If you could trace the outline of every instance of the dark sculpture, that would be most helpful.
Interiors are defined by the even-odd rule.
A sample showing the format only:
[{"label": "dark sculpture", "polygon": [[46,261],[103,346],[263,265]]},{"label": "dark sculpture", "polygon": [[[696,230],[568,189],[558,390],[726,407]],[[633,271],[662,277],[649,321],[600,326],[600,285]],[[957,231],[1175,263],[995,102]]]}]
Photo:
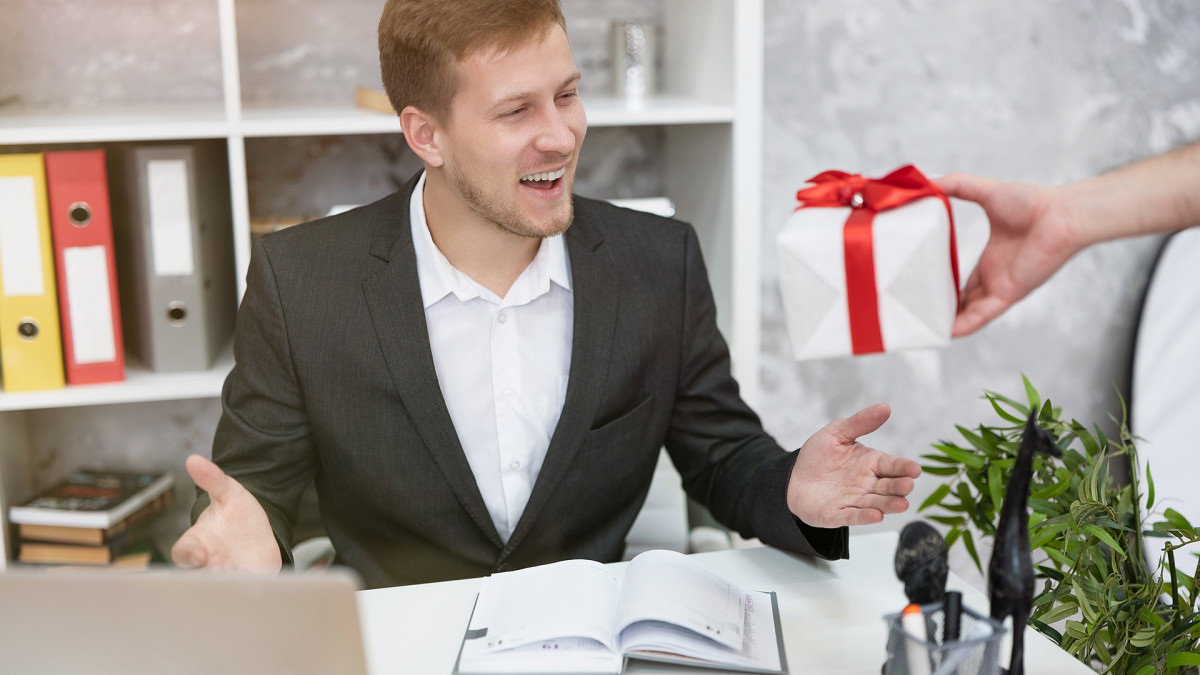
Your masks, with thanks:
[{"label": "dark sculpture", "polygon": [[918,520],[909,523],[901,530],[894,561],[896,575],[905,584],[905,593],[910,603],[925,605],[943,600],[948,573],[948,555],[945,540],[937,530],[925,521]]},{"label": "dark sculpture", "polygon": [[1060,458],[1062,453],[1051,435],[1037,424],[1037,410],[1033,410],[1028,419],[1002,507],[994,542],[994,548],[988,570],[988,585],[991,617],[1000,622],[1011,615],[1013,634],[1009,675],[1023,675],[1023,646],[1024,628],[1029,619],[1034,593],[1034,572],[1028,528],[1027,502],[1032,474],[1034,452],[1041,452]]}]

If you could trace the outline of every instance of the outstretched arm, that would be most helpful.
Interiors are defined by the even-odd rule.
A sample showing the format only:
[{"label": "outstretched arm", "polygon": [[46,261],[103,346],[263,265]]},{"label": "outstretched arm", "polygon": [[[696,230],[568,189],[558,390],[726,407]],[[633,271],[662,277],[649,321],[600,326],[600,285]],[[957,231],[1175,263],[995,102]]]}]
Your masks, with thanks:
[{"label": "outstretched arm", "polygon": [[987,324],[1052,276],[1071,256],[1092,244],[1123,237],[1168,232],[1200,224],[1200,142],[1097,177],[1057,187],[993,180],[967,174],[950,174],[937,181],[949,196],[976,202],[985,209],[991,224],[991,237],[966,285],[953,333],[956,337],[970,334]]}]

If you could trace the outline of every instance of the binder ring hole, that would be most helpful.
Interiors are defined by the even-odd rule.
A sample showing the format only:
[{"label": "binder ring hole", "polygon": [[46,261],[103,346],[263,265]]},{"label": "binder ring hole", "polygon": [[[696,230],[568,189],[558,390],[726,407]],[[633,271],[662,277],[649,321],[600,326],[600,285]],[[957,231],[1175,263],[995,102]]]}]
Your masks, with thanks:
[{"label": "binder ring hole", "polygon": [[31,342],[36,338],[39,333],[39,327],[37,323],[34,319],[26,317],[19,322],[17,328],[20,339],[26,342]]},{"label": "binder ring hole", "polygon": [[82,228],[90,224],[92,217],[92,211],[90,205],[85,202],[75,202],[70,205],[68,211],[68,216],[70,221],[73,226]]},{"label": "binder ring hole", "polygon": [[174,301],[168,304],[167,315],[167,319],[169,324],[177,327],[185,324],[187,317],[187,311],[185,303],[178,301]]}]

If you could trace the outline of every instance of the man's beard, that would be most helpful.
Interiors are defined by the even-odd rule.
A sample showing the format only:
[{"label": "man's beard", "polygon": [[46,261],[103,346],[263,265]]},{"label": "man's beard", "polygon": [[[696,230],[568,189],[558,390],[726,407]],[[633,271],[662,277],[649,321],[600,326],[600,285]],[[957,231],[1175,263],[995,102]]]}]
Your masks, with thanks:
[{"label": "man's beard", "polygon": [[[553,223],[549,230],[543,231],[530,226],[524,216],[511,204],[502,204],[499,200],[488,194],[469,179],[465,174],[453,169],[448,164],[446,172],[456,190],[462,197],[471,211],[500,230],[520,236],[532,238],[548,238],[564,233],[573,221],[573,201],[570,196],[571,182],[565,184],[567,197],[565,214],[560,220]],[[559,180],[568,181],[569,173]]]}]

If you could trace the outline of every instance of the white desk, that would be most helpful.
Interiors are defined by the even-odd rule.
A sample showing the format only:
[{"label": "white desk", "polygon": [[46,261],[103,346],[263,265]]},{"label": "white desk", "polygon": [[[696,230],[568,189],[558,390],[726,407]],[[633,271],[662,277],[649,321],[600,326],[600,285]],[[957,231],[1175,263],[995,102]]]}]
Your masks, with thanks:
[{"label": "white desk", "polygon": [[[790,673],[878,675],[885,659],[887,632],[882,616],[901,610],[907,601],[892,568],[897,534],[881,533],[851,537],[850,560],[831,562],[818,561],[767,548],[747,549],[698,554],[694,557],[715,573],[745,588],[777,591]],[[363,591],[357,593],[369,668],[372,675],[451,673],[480,583],[479,578],[448,582]],[[1093,671],[1064,652],[1045,637],[1028,628],[1026,635],[1026,672],[1030,675],[1094,675]],[[965,605],[985,615],[989,606],[985,596],[951,573],[949,587],[963,592]],[[653,673],[681,671],[640,663],[629,672]],[[626,564],[616,563],[611,566],[620,574]]]}]

